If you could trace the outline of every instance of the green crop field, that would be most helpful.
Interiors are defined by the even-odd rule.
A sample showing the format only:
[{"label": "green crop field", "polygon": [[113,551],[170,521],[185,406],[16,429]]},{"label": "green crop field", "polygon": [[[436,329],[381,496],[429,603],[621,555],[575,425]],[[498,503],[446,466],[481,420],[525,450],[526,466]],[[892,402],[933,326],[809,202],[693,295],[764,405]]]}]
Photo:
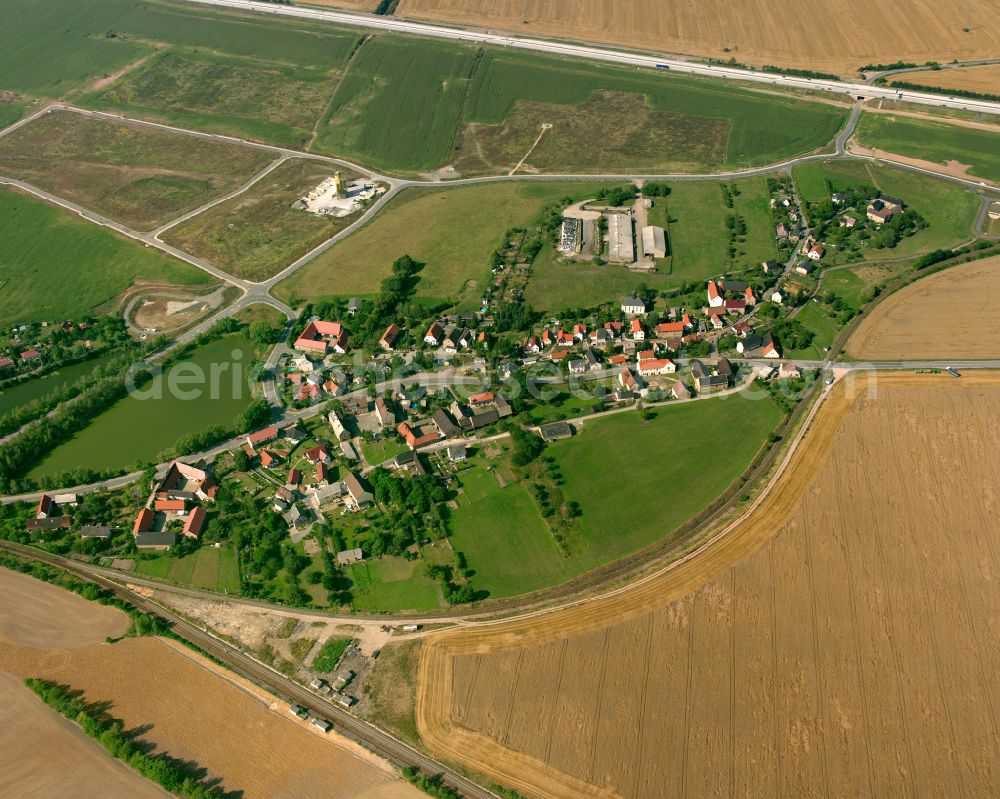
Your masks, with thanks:
[{"label": "green crop field", "polygon": [[355,220],[356,214],[342,219],[291,208],[294,201],[334,173],[333,166],[317,161],[295,158],[287,161],[256,183],[244,193],[211,208],[163,234],[164,240],[239,277],[259,281],[266,280]]},{"label": "green crop field", "polygon": [[151,118],[194,129],[215,131],[301,149],[305,146],[334,86],[333,78],[323,73],[311,73],[291,67],[263,67],[255,64],[206,55],[194,56],[171,50],[151,59],[110,86],[81,99],[79,104],[96,109],[122,112],[129,116]]},{"label": "green crop field", "polygon": [[209,284],[215,279],[192,266],[87,222],[39,200],[8,190],[0,190],[0,293],[0,316],[5,324],[83,317],[124,290],[136,280],[188,285]]},{"label": "green crop field", "polygon": [[967,165],[969,175],[1000,183],[1000,134],[943,122],[920,120],[883,114],[868,113],[862,116],[856,134],[857,141],[864,146],[945,165],[952,161]]},{"label": "green crop field", "polygon": [[741,473],[781,419],[781,412],[768,396],[750,396],[745,393],[654,409],[654,419],[644,422],[631,412],[588,422],[580,435],[550,445],[547,452],[556,458],[566,481],[562,488],[567,499],[579,502],[583,512],[580,520],[584,541],[583,550],[570,556],[574,573],[581,573],[668,536],[670,532],[705,507]]},{"label": "green crop field", "polygon": [[139,0],[47,0],[43,4],[32,0],[8,0],[4,7],[4,24],[0,32],[0,88],[42,96],[63,96],[114,73],[151,53],[155,44],[173,44],[262,60],[329,70],[341,65],[357,39],[357,34],[298,20],[276,19],[260,20],[213,10]]},{"label": "green crop field", "polygon": [[347,157],[369,165],[413,173],[433,169],[444,163],[450,153],[475,58],[475,50],[428,40],[380,36],[366,43],[357,54],[333,97],[329,112],[322,122],[313,149],[319,152]]},{"label": "green crop field", "polygon": [[0,129],[5,128],[21,119],[24,114],[24,107],[23,103],[15,101],[7,102],[0,101]]},{"label": "green crop field", "polygon": [[179,558],[175,558],[164,555],[149,559],[136,560],[135,575],[156,578],[179,585],[223,593],[238,594],[240,590],[239,570],[235,552],[229,547],[204,546],[192,554]]},{"label": "green crop field", "polygon": [[799,166],[794,169],[793,178],[803,201],[816,202],[829,199],[831,191],[842,191],[851,187],[870,186],[883,193],[899,198],[927,221],[928,227],[901,241],[894,249],[868,249],[864,256],[869,260],[881,260],[913,256],[938,248],[950,246],[970,239],[979,207],[979,201],[969,190],[931,176],[915,173],[896,167],[856,161],[827,161]]},{"label": "green crop field", "polygon": [[342,241],[278,285],[277,292],[283,299],[365,295],[377,292],[381,280],[389,274],[394,260],[406,253],[426,265],[418,275],[417,296],[438,300],[455,297],[470,280],[481,286],[489,275],[489,254],[498,246],[509,226],[529,224],[547,203],[567,197],[584,200],[594,184],[547,183],[527,184],[511,182],[444,189],[408,189],[390,202],[369,224]]},{"label": "green crop field", "polygon": [[141,231],[176,217],[239,185],[269,162],[270,155],[259,150],[146,127],[87,117],[75,112],[57,111],[48,113],[0,138],[0,174],[19,179]]}]

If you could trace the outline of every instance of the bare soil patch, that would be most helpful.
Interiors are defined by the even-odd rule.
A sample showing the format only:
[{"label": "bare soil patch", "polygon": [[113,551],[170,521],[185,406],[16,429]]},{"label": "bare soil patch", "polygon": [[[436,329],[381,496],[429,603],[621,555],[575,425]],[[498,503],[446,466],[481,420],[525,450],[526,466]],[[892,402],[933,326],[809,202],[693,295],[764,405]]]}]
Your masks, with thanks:
[{"label": "bare soil patch", "polygon": [[970,91],[986,94],[1000,94],[1000,64],[909,72],[890,77],[888,81],[898,80],[921,85]]},{"label": "bare soil patch", "polygon": [[864,360],[995,358],[1000,354],[1000,257],[993,257],[949,268],[908,285],[876,306],[862,322],[847,344],[847,352],[852,356]]},{"label": "bare soil patch", "polygon": [[875,148],[864,147],[853,141],[849,143],[848,150],[854,154],[878,158],[886,162],[903,164],[916,167],[940,174],[971,180],[984,180],[969,173],[971,165],[961,163],[955,160],[950,160],[943,164],[932,161],[904,156],[899,154]]},{"label": "bare soil patch", "polygon": [[99,643],[110,637],[119,637],[129,628],[129,618],[118,609],[86,600],[76,594],[20,573],[0,568],[0,637],[25,647],[70,649]]},{"label": "bare soil patch", "polygon": [[106,799],[110,797],[128,797],[132,799],[166,799],[170,795],[132,770],[123,763],[110,757],[98,743],[84,735],[77,727],[48,707],[17,678],[0,673],[0,772],[3,776],[0,791],[3,795],[20,799]]},{"label": "bare soil patch", "polygon": [[1000,375],[979,373],[959,380],[933,375],[879,375],[874,394],[849,397],[842,384],[835,388],[778,482],[747,518],[691,558],[616,594],[537,617],[442,633],[423,645],[416,722],[427,746],[531,797],[808,796],[996,795],[1000,789],[1000,747],[997,742],[998,642],[1000,535],[996,523],[999,422],[993,412],[1000,397]]},{"label": "bare soil patch", "polygon": [[992,0],[910,0],[898,6],[860,6],[847,0],[750,2],[682,0],[666,3],[661,0],[575,0],[569,3],[546,0],[402,0],[396,15],[450,22],[519,33],[625,45],[657,51],[737,60],[758,66],[769,64],[854,75],[859,66],[903,60],[918,63],[995,57],[1000,47],[1000,19]]}]

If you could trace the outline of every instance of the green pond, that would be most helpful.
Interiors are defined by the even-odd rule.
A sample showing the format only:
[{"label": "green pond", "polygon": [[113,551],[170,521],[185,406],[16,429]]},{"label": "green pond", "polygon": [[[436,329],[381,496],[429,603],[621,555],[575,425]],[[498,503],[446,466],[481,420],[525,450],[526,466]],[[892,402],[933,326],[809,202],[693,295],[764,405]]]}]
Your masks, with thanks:
[{"label": "green pond", "polygon": [[106,362],[111,357],[109,353],[58,370],[42,377],[29,380],[11,387],[0,392],[0,417],[14,409],[73,383]]},{"label": "green pond", "polygon": [[53,450],[28,473],[28,477],[37,478],[81,467],[99,470],[124,468],[138,460],[153,461],[158,453],[171,446],[184,434],[202,431],[214,425],[230,426],[236,416],[248,406],[252,398],[248,378],[253,358],[253,346],[243,336],[225,337],[202,346],[133,393],[111,406],[71,439]]}]

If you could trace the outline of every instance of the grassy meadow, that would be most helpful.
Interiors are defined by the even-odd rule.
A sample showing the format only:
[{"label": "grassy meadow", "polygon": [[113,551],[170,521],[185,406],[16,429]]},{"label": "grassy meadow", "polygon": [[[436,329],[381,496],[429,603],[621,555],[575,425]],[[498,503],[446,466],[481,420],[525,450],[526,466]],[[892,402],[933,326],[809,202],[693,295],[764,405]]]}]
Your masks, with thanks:
[{"label": "grassy meadow", "polygon": [[582,573],[663,538],[710,503],[739,476],[780,420],[782,413],[767,396],[752,398],[745,393],[653,409],[654,418],[643,423],[635,413],[618,414],[587,422],[580,435],[551,444],[546,451],[557,459],[566,481],[562,488],[567,500],[578,501],[583,511],[580,521],[584,542],[582,550],[570,556],[574,572]]},{"label": "grassy meadow", "polygon": [[0,318],[9,325],[34,320],[54,320],[86,316],[138,280],[181,285],[207,285],[215,279],[192,266],[78,218],[39,200],[8,190],[0,190],[0,300]]},{"label": "grassy meadow", "polygon": [[236,553],[228,547],[203,546],[191,554],[178,558],[162,555],[150,558],[136,560],[134,573],[138,576],[153,578],[183,586],[229,594],[240,594],[240,577]]},{"label": "grassy meadow", "polygon": [[513,182],[439,189],[408,189],[396,197],[366,226],[337,244],[277,286],[276,294],[283,299],[365,295],[377,292],[381,280],[390,274],[393,261],[406,253],[425,265],[418,275],[417,295],[437,301],[455,297],[470,280],[481,286],[489,275],[489,254],[500,244],[509,226],[529,224],[547,203],[566,197],[585,199],[594,188],[593,184],[557,183],[524,184]]},{"label": "grassy meadow", "polygon": [[138,230],[149,230],[238,186],[268,163],[272,156],[257,149],[222,143],[142,126],[121,123],[65,111],[52,111],[0,138],[0,174],[22,180]]},{"label": "grassy meadow", "polygon": [[171,49],[151,59],[113,84],[82,99],[82,106],[160,120],[179,126],[228,134],[303,149],[311,137],[313,126],[325,107],[334,85],[331,75],[285,66],[268,66],[205,54],[196,55]]},{"label": "grassy meadow", "polygon": [[864,146],[944,165],[954,162],[968,166],[968,175],[1000,183],[1000,133],[941,122],[882,114],[868,113],[861,116],[856,134],[857,141]]}]

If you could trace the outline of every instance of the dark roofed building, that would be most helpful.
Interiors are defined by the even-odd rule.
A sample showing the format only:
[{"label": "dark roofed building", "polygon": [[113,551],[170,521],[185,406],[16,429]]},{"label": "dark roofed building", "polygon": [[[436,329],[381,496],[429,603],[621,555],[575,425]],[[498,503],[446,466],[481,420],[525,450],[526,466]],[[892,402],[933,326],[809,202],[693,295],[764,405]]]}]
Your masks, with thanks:
[{"label": "dark roofed building", "polygon": [[135,534],[135,542],[137,547],[166,548],[174,545],[176,541],[176,535],[174,532],[160,531],[143,531]]},{"label": "dark roofed building", "polygon": [[539,431],[543,440],[548,441],[553,441],[570,437],[573,435],[573,429],[571,425],[564,421],[559,421],[546,424],[540,426]]},{"label": "dark roofed building", "polygon": [[97,538],[107,540],[112,536],[112,530],[109,526],[97,525],[84,525],[80,531],[81,538]]},{"label": "dark roofed building", "polygon": [[71,519],[67,516],[59,516],[36,519],[29,519],[26,524],[27,531],[51,530],[60,529],[68,529],[71,525]]},{"label": "dark roofed building", "polygon": [[447,412],[442,408],[438,408],[432,415],[432,420],[445,438],[449,438],[459,434],[460,430],[455,424]]}]

